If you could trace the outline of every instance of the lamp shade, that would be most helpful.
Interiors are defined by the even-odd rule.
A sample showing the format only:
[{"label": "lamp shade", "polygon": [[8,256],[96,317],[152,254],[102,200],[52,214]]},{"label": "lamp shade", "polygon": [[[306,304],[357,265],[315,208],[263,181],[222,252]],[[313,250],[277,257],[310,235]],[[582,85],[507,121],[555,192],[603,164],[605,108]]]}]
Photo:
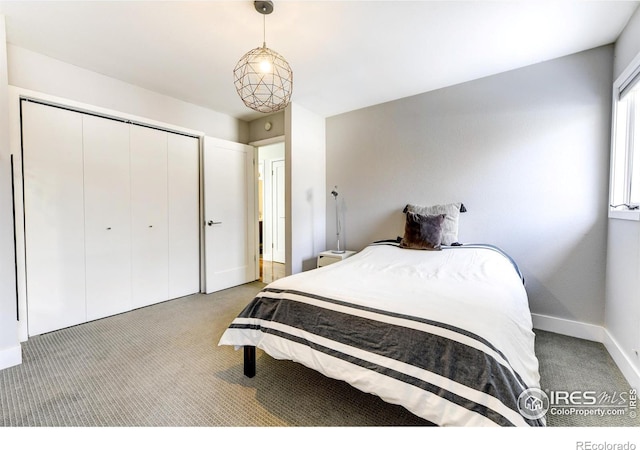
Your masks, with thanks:
[{"label": "lamp shade", "polygon": [[290,103],[293,85],[293,73],[287,61],[279,54],[263,45],[248,52],[240,59],[234,70],[234,81],[237,92],[246,106],[258,112],[267,113],[277,112],[285,108]]}]

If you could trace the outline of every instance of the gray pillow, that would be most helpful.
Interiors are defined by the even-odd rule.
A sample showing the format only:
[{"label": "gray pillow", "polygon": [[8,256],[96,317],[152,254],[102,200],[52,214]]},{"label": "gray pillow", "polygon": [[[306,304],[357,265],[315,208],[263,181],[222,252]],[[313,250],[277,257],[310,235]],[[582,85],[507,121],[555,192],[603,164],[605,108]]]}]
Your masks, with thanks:
[{"label": "gray pillow", "polygon": [[438,250],[441,248],[442,228],[446,216],[444,214],[438,215],[424,215],[411,212],[406,213],[405,231],[404,236],[400,243],[400,247],[413,249],[434,250]]},{"label": "gray pillow", "polygon": [[436,215],[445,214],[446,216],[443,226],[442,235],[442,245],[449,245],[458,242],[458,222],[462,203],[452,203],[448,204],[428,206],[423,206],[408,204],[405,208],[404,213],[412,212],[424,215]]}]

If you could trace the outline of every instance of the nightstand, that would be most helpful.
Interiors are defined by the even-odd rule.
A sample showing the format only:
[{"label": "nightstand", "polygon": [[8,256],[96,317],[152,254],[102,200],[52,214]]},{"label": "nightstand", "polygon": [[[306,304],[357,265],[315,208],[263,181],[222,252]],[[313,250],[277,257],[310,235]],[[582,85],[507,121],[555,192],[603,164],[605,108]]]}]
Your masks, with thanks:
[{"label": "nightstand", "polygon": [[355,254],[355,251],[346,251],[343,253],[334,253],[330,250],[326,251],[320,253],[317,258],[317,267],[323,267],[345,259]]}]

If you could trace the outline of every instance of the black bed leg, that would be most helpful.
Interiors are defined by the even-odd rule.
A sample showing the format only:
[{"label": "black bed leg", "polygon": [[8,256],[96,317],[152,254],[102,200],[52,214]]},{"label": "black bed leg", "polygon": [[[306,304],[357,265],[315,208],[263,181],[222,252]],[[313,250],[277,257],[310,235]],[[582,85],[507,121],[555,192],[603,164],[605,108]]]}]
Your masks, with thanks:
[{"label": "black bed leg", "polygon": [[256,346],[244,346],[244,375],[250,378],[254,377],[256,373]]}]

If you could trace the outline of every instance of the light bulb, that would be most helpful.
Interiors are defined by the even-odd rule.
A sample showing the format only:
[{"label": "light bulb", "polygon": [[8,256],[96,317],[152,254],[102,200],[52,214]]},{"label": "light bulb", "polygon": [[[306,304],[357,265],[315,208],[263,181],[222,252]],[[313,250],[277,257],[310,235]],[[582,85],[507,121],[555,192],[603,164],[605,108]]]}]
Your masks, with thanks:
[{"label": "light bulb", "polygon": [[264,73],[269,73],[272,71],[272,67],[271,63],[267,60],[266,59],[261,61],[259,67],[261,72]]}]

